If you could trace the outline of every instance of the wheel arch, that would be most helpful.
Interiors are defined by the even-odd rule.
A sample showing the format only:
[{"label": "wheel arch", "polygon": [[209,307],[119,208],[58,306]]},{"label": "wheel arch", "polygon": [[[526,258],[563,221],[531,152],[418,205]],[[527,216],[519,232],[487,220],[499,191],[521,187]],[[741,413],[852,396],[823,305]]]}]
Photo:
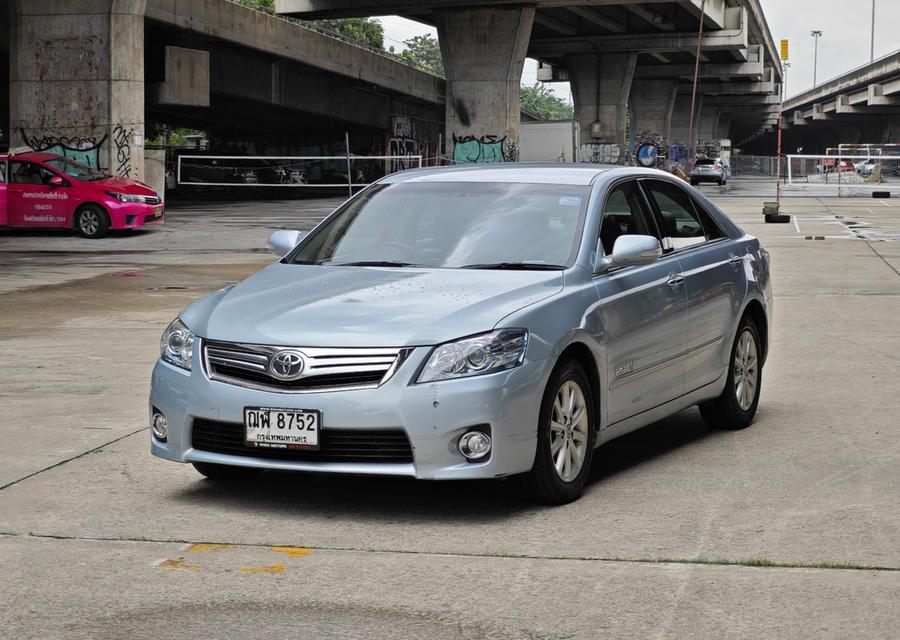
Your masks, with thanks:
[{"label": "wheel arch", "polygon": [[87,201],[79,204],[74,210],[71,221],[72,228],[77,230],[78,218],[79,213],[86,208],[92,206],[98,208],[107,218],[108,223],[111,225],[112,219],[109,211],[99,202],[91,201]]},{"label": "wheel arch", "polygon": [[595,419],[596,431],[600,431],[602,422],[601,418],[602,394],[599,371],[596,360],[591,350],[585,343],[576,341],[566,346],[558,357],[557,362],[570,358],[576,361],[582,368],[585,372],[591,385],[591,391],[593,392],[595,409]]},{"label": "wheel arch", "polygon": [[745,307],[741,317],[748,316],[754,321],[762,344],[762,359],[764,364],[767,358],[769,347],[769,330],[766,312],[761,302],[756,299],[751,299]]}]

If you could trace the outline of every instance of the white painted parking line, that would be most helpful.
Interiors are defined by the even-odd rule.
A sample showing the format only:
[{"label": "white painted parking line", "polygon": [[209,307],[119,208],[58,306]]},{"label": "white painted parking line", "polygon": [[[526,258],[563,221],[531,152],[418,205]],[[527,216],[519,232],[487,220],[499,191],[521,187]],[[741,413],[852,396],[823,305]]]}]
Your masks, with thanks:
[{"label": "white painted parking line", "polygon": [[793,223],[798,234],[802,233],[801,232],[798,222],[797,215],[792,215]]}]

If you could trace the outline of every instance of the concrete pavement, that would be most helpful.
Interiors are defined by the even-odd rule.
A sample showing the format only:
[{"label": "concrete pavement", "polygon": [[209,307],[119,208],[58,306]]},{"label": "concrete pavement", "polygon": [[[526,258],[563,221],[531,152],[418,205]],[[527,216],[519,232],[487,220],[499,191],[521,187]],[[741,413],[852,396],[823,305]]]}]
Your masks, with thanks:
[{"label": "concrete pavement", "polygon": [[[190,468],[149,457],[146,424],[146,386],[162,329],[191,299],[250,273],[270,260],[257,250],[271,227],[309,227],[333,202],[246,204],[183,208],[160,230],[96,243],[58,234],[0,233],[0,314],[6,321],[0,344],[6,440],[0,454],[0,628],[14,638],[226,637],[445,638],[893,638],[900,623],[900,464],[900,326],[900,205],[860,199],[789,199],[783,209],[797,215],[790,225],[764,225],[761,199],[724,197],[718,202],[747,231],[761,236],[774,257],[777,322],[757,422],[743,433],[710,432],[692,409],[599,449],[587,494],[575,504],[548,510],[519,501],[509,482],[445,483],[268,473],[250,485],[221,485],[203,480]],[[65,251],[65,261],[34,250]]]}]

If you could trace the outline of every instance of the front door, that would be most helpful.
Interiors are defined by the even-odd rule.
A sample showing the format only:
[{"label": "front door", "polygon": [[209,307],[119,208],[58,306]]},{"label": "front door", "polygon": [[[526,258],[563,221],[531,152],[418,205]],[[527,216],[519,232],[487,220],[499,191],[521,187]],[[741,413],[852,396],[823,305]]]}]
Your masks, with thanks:
[{"label": "front door", "polygon": [[[608,370],[608,389],[606,401],[607,425],[611,425],[677,398],[683,393],[684,355],[687,330],[687,296],[680,264],[676,256],[664,256],[652,264],[619,268],[595,277],[594,281],[599,295],[602,330],[606,339]],[[627,181],[612,189],[605,204],[600,229],[600,238],[605,255],[610,256],[617,238],[624,234],[650,235],[659,238],[655,222],[649,213],[646,201],[635,181]]]},{"label": "front door", "polygon": [[69,226],[68,205],[69,194],[66,187],[50,185],[49,181],[55,174],[38,164],[22,160],[11,160],[10,165],[10,180],[8,186],[7,200],[9,224],[15,226],[60,227]]}]

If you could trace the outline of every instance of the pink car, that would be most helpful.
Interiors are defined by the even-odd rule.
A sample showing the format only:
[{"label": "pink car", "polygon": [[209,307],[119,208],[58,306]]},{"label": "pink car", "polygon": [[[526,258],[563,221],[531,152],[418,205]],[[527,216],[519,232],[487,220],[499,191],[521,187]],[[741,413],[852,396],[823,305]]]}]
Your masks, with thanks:
[{"label": "pink car", "polygon": [[135,229],[145,225],[162,223],[164,219],[164,207],[160,197],[152,188],[138,181],[105,174],[76,161],[55,154],[40,152],[29,152],[10,156],[0,154],[0,227],[70,228],[89,238],[101,238],[111,229]]}]

